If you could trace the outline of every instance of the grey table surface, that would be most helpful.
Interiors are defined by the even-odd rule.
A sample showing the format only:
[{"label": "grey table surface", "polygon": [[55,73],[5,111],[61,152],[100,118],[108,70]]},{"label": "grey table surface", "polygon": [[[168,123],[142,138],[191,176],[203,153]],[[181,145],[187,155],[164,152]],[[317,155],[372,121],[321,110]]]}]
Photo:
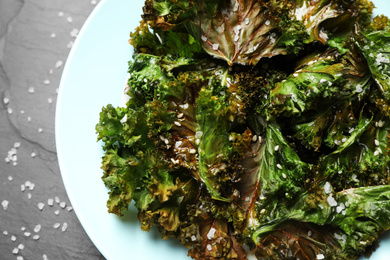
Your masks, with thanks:
[{"label": "grey table surface", "polygon": [[0,0],[0,204],[0,260],[17,259],[105,259],[87,236],[71,206],[64,187],[58,165],[55,142],[55,114],[57,93],[63,66],[79,30],[98,2],[98,0]]}]

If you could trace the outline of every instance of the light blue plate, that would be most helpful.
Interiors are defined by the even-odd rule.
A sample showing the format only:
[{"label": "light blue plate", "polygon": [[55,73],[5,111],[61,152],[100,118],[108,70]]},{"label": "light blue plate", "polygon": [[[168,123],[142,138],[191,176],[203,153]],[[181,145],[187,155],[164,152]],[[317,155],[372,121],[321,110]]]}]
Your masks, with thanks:
[{"label": "light blue plate", "polygon": [[[130,211],[122,218],[107,213],[106,202],[108,198],[107,191],[100,178],[102,174],[100,166],[103,154],[100,143],[96,142],[95,126],[99,119],[99,113],[102,107],[110,103],[115,106],[119,105],[127,73],[127,63],[131,56],[132,49],[128,43],[129,34],[139,23],[143,0],[105,0],[98,5],[81,30],[67,60],[62,77],[58,97],[56,115],[56,142],[60,169],[69,198],[82,225],[95,245],[108,260],[140,259],[145,260],[180,260],[189,259],[186,249],[173,240],[163,241],[157,231],[145,232],[141,231],[134,207],[130,207]],[[379,248],[369,260],[384,260],[390,259],[390,234],[386,233],[386,237]],[[389,0],[377,0],[378,12],[390,15],[390,5]]]}]

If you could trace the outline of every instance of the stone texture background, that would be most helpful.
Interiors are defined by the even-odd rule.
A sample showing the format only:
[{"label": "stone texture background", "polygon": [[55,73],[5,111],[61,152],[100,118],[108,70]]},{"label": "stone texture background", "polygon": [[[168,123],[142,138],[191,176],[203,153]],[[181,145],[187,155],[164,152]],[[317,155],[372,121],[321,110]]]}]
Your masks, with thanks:
[{"label": "stone texture background", "polygon": [[0,259],[84,259],[104,259],[85,233],[70,205],[61,177],[57,161],[54,130],[56,99],[63,66],[78,32],[98,1],[93,0],[0,0],[0,204]]}]

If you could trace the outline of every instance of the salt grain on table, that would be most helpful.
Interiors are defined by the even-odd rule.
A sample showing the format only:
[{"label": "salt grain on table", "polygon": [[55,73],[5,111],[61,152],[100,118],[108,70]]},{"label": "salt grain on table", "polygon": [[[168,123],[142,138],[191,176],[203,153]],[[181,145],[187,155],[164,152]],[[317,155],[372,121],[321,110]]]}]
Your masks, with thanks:
[{"label": "salt grain on table", "polygon": [[66,209],[68,210],[66,211],[70,211],[69,212],[73,210],[74,209],[70,206],[69,205]]},{"label": "salt grain on table", "polygon": [[8,180],[11,181],[13,180],[13,177],[12,176],[8,176]]},{"label": "salt grain on table", "polygon": [[3,210],[6,211],[8,209],[9,201],[5,200],[3,200],[2,203]]},{"label": "salt grain on table", "polygon": [[38,206],[39,210],[41,210],[42,211],[45,205],[45,204],[41,202],[37,204],[39,205]]},{"label": "salt grain on table", "polygon": [[55,68],[59,69],[57,68],[59,68],[63,65],[63,61],[62,60],[58,60],[55,65]]},{"label": "salt grain on table", "polygon": [[35,226],[34,231],[34,232],[38,233],[41,229],[41,225],[39,224]]},{"label": "salt grain on table", "polygon": [[39,238],[39,235],[35,235],[31,238],[33,238],[33,240],[39,240],[40,236]]},{"label": "salt grain on table", "polygon": [[8,235],[8,231],[3,231],[3,235],[7,236]]},{"label": "salt grain on table", "polygon": [[12,235],[11,237],[11,241],[16,241],[17,240],[16,236]]},{"label": "salt grain on table", "polygon": [[21,227],[21,231],[25,231],[27,229],[24,227],[25,226]]},{"label": "salt grain on table", "polygon": [[31,234],[30,232],[24,232],[24,236],[28,237],[32,235]]},{"label": "salt grain on table", "polygon": [[31,155],[32,158],[36,157],[36,153],[34,152],[32,152]]},{"label": "salt grain on table", "polygon": [[24,260],[23,256],[17,256],[17,258],[15,259],[20,260]]},{"label": "salt grain on table", "polygon": [[58,205],[60,202],[60,200],[58,196],[55,196],[55,201]]},{"label": "salt grain on table", "polygon": [[56,223],[53,225],[53,229],[54,228],[56,229],[60,227],[60,223]]},{"label": "salt grain on table", "polygon": [[54,200],[52,199],[48,199],[48,204],[49,206],[53,206],[54,204]]},{"label": "salt grain on table", "polygon": [[22,250],[24,249],[24,245],[23,244],[19,244],[18,247],[21,251]]},{"label": "salt grain on table", "polygon": [[48,260],[48,258],[46,254],[43,254],[43,260]]},{"label": "salt grain on table", "polygon": [[55,215],[59,215],[60,213],[60,211],[59,210],[55,210],[54,213]]},{"label": "salt grain on table", "polygon": [[17,254],[19,253],[19,249],[18,248],[14,248],[12,251],[12,253],[16,255]]},{"label": "salt grain on table", "polygon": [[27,194],[28,199],[31,199],[32,198],[32,194],[30,193]]},{"label": "salt grain on table", "polygon": [[60,205],[60,207],[64,209],[66,206],[66,202],[61,202]]},{"label": "salt grain on table", "polygon": [[66,223],[63,223],[62,227],[62,231],[65,232],[67,230],[68,226],[69,225],[65,222]]}]

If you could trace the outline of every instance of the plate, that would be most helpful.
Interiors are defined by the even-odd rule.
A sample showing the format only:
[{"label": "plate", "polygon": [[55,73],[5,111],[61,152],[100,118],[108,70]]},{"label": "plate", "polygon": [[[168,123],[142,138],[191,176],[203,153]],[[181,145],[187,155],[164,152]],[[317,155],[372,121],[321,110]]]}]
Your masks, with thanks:
[{"label": "plate", "polygon": [[[179,260],[190,259],[187,255],[187,250],[174,240],[161,240],[160,234],[154,228],[148,233],[141,230],[136,214],[136,208],[131,206],[125,216],[120,218],[115,215],[107,213],[106,202],[108,198],[107,190],[100,178],[102,174],[100,167],[102,154],[101,143],[96,142],[95,126],[99,119],[99,113],[102,107],[110,103],[115,106],[119,105],[122,94],[122,88],[127,76],[127,69],[128,61],[131,57],[132,50],[128,42],[130,32],[139,24],[143,1],[139,0],[104,0],[99,3],[82,28],[66,62],[61,80],[57,102],[56,117],[56,141],[59,165],[66,190],[73,207],[83,227],[95,245],[108,260],[138,259],[149,260]],[[390,235],[388,231],[379,248],[369,260],[385,260],[390,253]],[[390,6],[386,0],[377,0],[378,12],[390,14]]]}]

